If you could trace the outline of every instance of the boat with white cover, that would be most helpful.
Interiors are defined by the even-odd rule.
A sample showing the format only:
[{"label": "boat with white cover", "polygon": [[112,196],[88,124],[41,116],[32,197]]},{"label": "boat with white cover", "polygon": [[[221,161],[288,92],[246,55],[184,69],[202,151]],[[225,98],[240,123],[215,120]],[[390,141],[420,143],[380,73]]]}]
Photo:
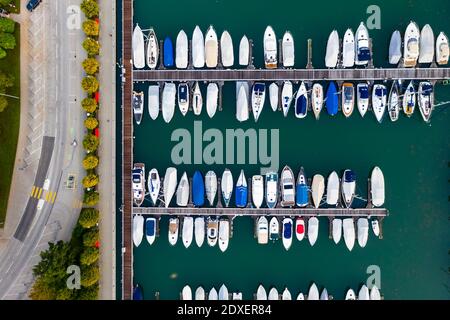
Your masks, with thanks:
[{"label": "boat with white cover", "polygon": [[400,31],[396,30],[392,34],[389,47],[389,63],[394,65],[398,64],[402,56],[401,48],[402,44],[402,41]]},{"label": "boat with white cover", "polygon": [[133,242],[136,247],[137,247],[141,244],[143,236],[144,220],[143,216],[139,215],[135,215],[133,219]]},{"label": "boat with white cover", "polygon": [[192,57],[193,67],[196,68],[203,68],[205,64],[205,54],[204,37],[202,32],[198,25],[194,29],[192,37]]},{"label": "boat with white cover", "polygon": [[385,185],[384,176],[380,168],[376,166],[372,171],[371,176],[371,193],[372,203],[375,207],[379,207],[383,206],[385,199]]},{"label": "boat with white cover", "polygon": [[283,66],[289,68],[287,67],[292,67],[294,66],[295,58],[295,51],[294,40],[292,34],[288,31],[286,31],[283,37],[282,42],[282,48]]},{"label": "boat with white cover", "polygon": [[334,171],[328,176],[327,185],[327,189],[326,202],[327,204],[332,206],[336,206],[339,199],[339,178],[336,172]]},{"label": "boat with white cover", "polygon": [[173,83],[165,83],[162,95],[162,112],[163,118],[166,123],[169,123],[172,119],[174,115],[176,98],[176,85]]},{"label": "boat with white cover", "polygon": [[231,36],[229,32],[225,30],[222,34],[221,37],[220,42],[221,60],[223,67],[228,68],[234,65],[234,52],[232,40]]},{"label": "boat with white cover", "polygon": [[276,111],[278,107],[279,95],[279,89],[278,85],[274,82],[269,85],[269,92],[270,104],[273,111]]},{"label": "boat with white cover", "polygon": [[311,217],[308,221],[308,239],[311,246],[315,246],[314,245],[316,242],[318,237],[319,227],[319,222],[318,218],[314,217]]},{"label": "boat with white cover", "polygon": [[205,56],[206,66],[209,68],[216,68],[218,64],[218,38],[216,33],[212,25],[208,28],[208,29],[205,36]]},{"label": "boat with white cover", "polygon": [[345,68],[349,68],[354,66],[355,60],[355,37],[353,32],[352,29],[348,28],[345,33],[344,35],[343,42],[343,57],[342,66]]},{"label": "boat with white cover", "polygon": [[420,40],[419,56],[418,61],[420,63],[431,63],[434,61],[435,45],[435,40],[433,31],[430,25],[428,24],[427,24],[421,29]]},{"label": "boat with white cover", "polygon": [[215,115],[217,109],[218,103],[218,97],[219,89],[217,84],[215,83],[209,83],[207,87],[206,104],[206,108],[208,116],[211,118]]},{"label": "boat with white cover", "polygon": [[177,169],[173,167],[170,167],[166,169],[163,186],[164,197],[165,207],[169,207],[173,196],[175,193],[177,185]]},{"label": "boat with white cover", "polygon": [[137,69],[141,69],[145,67],[145,51],[144,36],[142,31],[138,24],[137,23],[134,29],[132,38],[133,58],[133,63],[135,68]]},{"label": "boat with white cover", "polygon": [[253,204],[256,208],[260,208],[262,205],[264,198],[264,180],[263,176],[259,175],[254,175],[252,178],[252,198]]},{"label": "boat with white cover", "polygon": [[345,243],[349,251],[352,251],[355,241],[355,231],[354,222],[352,218],[347,218],[343,219],[343,234]]},{"label": "boat with white cover", "polygon": [[357,221],[358,242],[358,244],[363,248],[366,246],[368,238],[369,223],[367,218],[359,218]]},{"label": "boat with white cover", "polygon": [[206,196],[210,206],[213,206],[214,202],[217,192],[217,177],[215,173],[215,172],[210,170],[206,173],[205,178],[205,184]]},{"label": "boat with white cover", "polygon": [[244,35],[241,39],[240,41],[239,50],[239,65],[244,66],[248,66],[249,62],[249,47],[250,47],[248,38]]},{"label": "boat with white cover", "polygon": [[327,68],[334,68],[337,66],[339,54],[340,53],[339,46],[339,36],[337,31],[333,30],[330,34],[327,43],[325,59],[325,64]]},{"label": "boat with white cover", "polygon": [[238,90],[236,105],[236,119],[241,122],[248,120],[249,116],[249,107],[248,94],[246,88],[244,84],[240,84]]},{"label": "boat with white cover", "polygon": [[176,39],[176,43],[175,60],[176,68],[181,69],[186,69],[188,66],[188,39],[187,35],[184,30],[180,30],[178,34]]},{"label": "boat with white cover", "polygon": [[176,195],[176,202],[178,206],[182,207],[186,207],[188,203],[189,199],[190,192],[189,181],[186,172],[184,172],[181,178],[177,188]]},{"label": "boat with white cover", "polygon": [[338,218],[334,218],[332,221],[332,234],[333,240],[337,245],[340,241],[342,236],[342,219]]},{"label": "boat with white cover", "polygon": [[311,285],[308,293],[307,300],[319,300],[319,291],[316,284],[315,283],[311,283],[313,284]]},{"label": "boat with white cover", "polygon": [[185,217],[183,220],[182,235],[183,244],[187,249],[191,244],[193,239],[194,229],[194,219],[191,217]]},{"label": "boat with white cover", "polygon": [[198,247],[201,247],[203,244],[205,236],[205,221],[204,217],[196,217],[194,221],[194,227],[195,241]]},{"label": "boat with white cover", "polygon": [[159,85],[150,85],[148,89],[148,111],[151,118],[153,120],[157,119],[157,118],[159,114],[160,104],[159,99],[160,101],[160,89]]}]

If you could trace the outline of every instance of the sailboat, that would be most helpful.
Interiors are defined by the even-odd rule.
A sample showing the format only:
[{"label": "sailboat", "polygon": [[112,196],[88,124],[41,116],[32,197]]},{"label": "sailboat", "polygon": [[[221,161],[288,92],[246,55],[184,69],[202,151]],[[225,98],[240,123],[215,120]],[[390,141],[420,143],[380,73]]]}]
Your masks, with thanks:
[{"label": "sailboat", "polygon": [[337,31],[333,30],[330,34],[327,43],[325,59],[325,64],[327,68],[334,68],[337,66],[339,54],[340,53],[339,46],[339,36]]},{"label": "sailboat", "polygon": [[248,190],[246,178],[243,170],[241,170],[239,177],[236,184],[235,201],[236,206],[240,208],[243,208],[247,206]]},{"label": "sailboat", "polygon": [[195,207],[201,207],[204,205],[205,197],[205,188],[203,176],[200,171],[196,170],[193,177],[192,188],[192,201]]},{"label": "sailboat", "polygon": [[202,110],[203,102],[203,100],[201,90],[198,82],[199,81],[195,82],[193,93],[192,102],[193,111],[194,115],[200,115]]},{"label": "sailboat", "polygon": [[418,61],[420,63],[432,63],[434,60],[435,46],[435,42],[433,30],[429,24],[427,24],[421,29],[420,40],[419,56]]},{"label": "sailboat", "polygon": [[241,122],[248,120],[249,116],[249,108],[248,93],[246,88],[246,84],[236,82],[237,90],[236,111],[236,119]]},{"label": "sailboat", "polygon": [[192,54],[192,60],[194,68],[203,68],[205,64],[205,54],[204,37],[202,32],[198,25],[194,29],[192,37],[192,48],[191,46]]},{"label": "sailboat", "polygon": [[285,166],[282,171],[281,176],[281,206],[284,207],[293,207],[295,204],[295,180],[294,175],[290,167],[286,166]]},{"label": "sailboat", "polygon": [[354,107],[354,87],[352,83],[345,82],[342,87],[342,111],[345,117],[347,118],[352,114]]},{"label": "sailboat", "polygon": [[217,35],[212,25],[208,28],[208,29],[205,36],[205,56],[206,66],[209,68],[216,68],[218,63],[218,40]]},{"label": "sailboat", "polygon": [[181,69],[186,69],[188,65],[188,39],[187,35],[184,30],[181,30],[178,34],[176,40],[175,61],[176,68]]},{"label": "sailboat", "polygon": [[344,35],[343,44],[343,60],[342,64],[344,68],[353,67],[355,62],[355,37],[353,32],[351,28],[347,29]]},{"label": "sailboat", "polygon": [[169,223],[168,234],[169,244],[173,246],[176,245],[178,239],[179,231],[179,219],[177,218],[171,218],[169,219]]},{"label": "sailboat", "polygon": [[313,177],[311,189],[312,194],[312,198],[315,208],[319,208],[324,192],[325,188],[324,178],[321,174],[317,174],[313,176]]},{"label": "sailboat", "polygon": [[392,34],[389,47],[389,63],[394,65],[398,64],[402,56],[401,49],[402,41],[400,31],[396,30]]},{"label": "sailboat", "polygon": [[277,42],[275,33],[272,27],[268,25],[264,33],[263,43],[264,51],[264,55],[265,67],[268,69],[273,69],[277,68]]},{"label": "sailboat", "polygon": [[267,300],[267,294],[265,288],[261,285],[259,285],[256,293],[256,300]]},{"label": "sailboat", "polygon": [[295,102],[295,116],[298,118],[305,118],[307,114],[308,108],[308,98],[307,89],[303,80],[296,95]]},{"label": "sailboat", "polygon": [[249,62],[249,47],[250,47],[248,38],[244,35],[241,39],[240,41],[239,50],[239,65],[244,66],[248,66]]},{"label": "sailboat", "polygon": [[404,51],[403,55],[404,59],[404,67],[415,67],[417,63],[417,60],[419,56],[419,42],[420,38],[419,29],[415,22],[411,21],[408,25],[405,32],[404,39]]},{"label": "sailboat", "polygon": [[262,216],[258,218],[257,223],[257,240],[258,244],[267,244],[268,242],[268,221],[266,217],[264,216]]},{"label": "sailboat", "polygon": [[388,112],[390,118],[393,122],[397,121],[399,116],[400,110],[400,104],[399,99],[400,101],[398,85],[396,81],[394,81],[392,85],[391,90],[389,95]]},{"label": "sailboat", "polygon": [[372,99],[372,105],[373,111],[378,122],[381,123],[383,119],[386,109],[387,95],[387,91],[386,86],[380,84],[376,84],[373,86]]},{"label": "sailboat", "polygon": [[271,209],[275,207],[277,203],[278,199],[278,174],[275,172],[268,172],[270,173],[266,173],[266,200],[267,206]]},{"label": "sailboat", "polygon": [[368,238],[369,223],[367,218],[360,218],[357,220],[358,240],[358,244],[363,248],[366,246]]},{"label": "sailboat", "polygon": [[445,65],[448,63],[449,57],[449,43],[448,38],[444,32],[440,32],[440,33],[437,38],[436,43],[436,61],[438,65]]},{"label": "sailboat", "polygon": [[209,83],[207,87],[206,104],[206,108],[208,116],[211,118],[215,115],[217,109],[218,103],[218,97],[219,89],[216,83]]},{"label": "sailboat", "polygon": [[338,94],[336,85],[334,81],[330,81],[327,91],[326,98],[326,109],[328,114],[332,116],[336,115],[338,111]]},{"label": "sailboat", "polygon": [[150,85],[148,89],[148,111],[150,116],[152,120],[156,120],[159,114],[160,104],[159,99],[160,101],[160,89],[159,85]]},{"label": "sailboat", "polygon": [[160,177],[157,169],[154,168],[149,171],[148,176],[148,185],[147,185],[149,192],[152,205],[156,205],[160,191],[161,184],[160,179]]},{"label": "sailboat", "polygon": [[177,169],[173,167],[170,167],[166,169],[163,186],[164,196],[165,207],[168,208],[170,205],[170,203],[175,192],[177,185]]},{"label": "sailboat", "polygon": [[294,40],[291,33],[288,31],[286,31],[283,37],[282,42],[282,48],[283,66],[287,68],[289,67],[293,67],[294,66],[295,58],[295,51]]},{"label": "sailboat", "polygon": [[284,218],[282,222],[283,229],[282,232],[283,237],[282,238],[283,245],[287,251],[288,250],[289,250],[292,244],[292,240],[293,234],[292,235],[293,226],[293,222],[291,218]]},{"label": "sailboat", "polygon": [[371,192],[372,204],[376,207],[380,207],[384,204],[385,198],[385,185],[384,176],[380,168],[376,166],[372,171],[371,176]]},{"label": "sailboat", "polygon": [[175,109],[176,89],[176,85],[173,83],[165,83],[162,95],[162,112],[163,118],[166,123],[169,123],[173,117]]},{"label": "sailboat", "polygon": [[316,243],[318,236],[319,226],[319,222],[318,218],[314,217],[311,217],[308,221],[308,239],[311,246],[314,246],[315,242]]},{"label": "sailboat", "polygon": [[418,99],[419,110],[421,114],[423,119],[425,122],[429,122],[433,110],[433,106],[432,102],[431,95],[433,91],[433,87],[431,83],[428,81],[423,81],[419,83],[418,94]]},{"label": "sailboat", "polygon": [[361,22],[356,32],[355,37],[355,65],[367,65],[369,61],[371,58],[371,54],[369,46],[369,36],[368,31],[366,27],[363,22]]},{"label": "sailboat", "polygon": [[174,66],[174,52],[173,43],[170,37],[167,36],[164,41],[163,45],[164,49],[164,54],[163,61],[164,65],[166,68],[170,68]]},{"label": "sailboat", "polygon": [[133,199],[134,205],[138,206],[139,207],[141,206],[144,200],[145,196],[145,165],[142,163],[137,163],[133,165],[132,176],[132,183]]},{"label": "sailboat", "polygon": [[141,123],[143,115],[144,105],[144,96],[143,92],[139,92],[133,91],[133,108],[134,118],[138,126]]},{"label": "sailboat", "polygon": [[278,85],[274,82],[269,85],[269,92],[270,104],[273,111],[276,111],[278,107],[279,93],[279,89]]},{"label": "sailboat", "polygon": [[344,202],[344,203],[347,208],[351,207],[355,195],[356,185],[356,175],[352,170],[348,169],[346,171],[345,169],[342,179],[342,195]]},{"label": "sailboat", "polygon": [[207,220],[207,232],[206,230],[207,235],[207,239],[208,245],[212,247],[216,245],[218,238],[218,225],[219,223],[217,218],[208,217]]},{"label": "sailboat", "polygon": [[416,93],[414,87],[413,81],[411,81],[408,86],[404,94],[403,101],[403,110],[405,114],[409,117],[414,113],[416,102]]},{"label": "sailboat", "polygon": [[194,225],[193,224],[193,218],[191,217],[186,217],[183,219],[182,238],[184,247],[187,248],[191,245],[193,238]]},{"label": "sailboat", "polygon": [[265,92],[266,88],[264,83],[260,82],[256,82],[253,87],[252,92],[252,96],[251,98],[253,115],[256,123],[259,118],[263,109],[265,101]]},{"label": "sailboat", "polygon": [[176,195],[176,202],[178,206],[185,207],[187,206],[189,200],[189,196],[190,190],[188,177],[186,172],[184,172],[181,178],[177,188]]},{"label": "sailboat", "polygon": [[337,245],[340,241],[342,236],[342,219],[336,218],[335,217],[332,221],[332,234],[333,240]]},{"label": "sailboat", "polygon": [[205,176],[205,183],[206,197],[211,207],[212,205],[213,207],[214,202],[217,192],[217,177],[214,171],[208,171]]},{"label": "sailboat", "polygon": [[196,217],[194,221],[194,225],[195,241],[198,247],[201,247],[203,244],[205,236],[205,221],[204,217]]},{"label": "sailboat", "polygon": [[229,169],[225,169],[222,175],[221,182],[221,190],[224,203],[227,208],[231,199],[231,197],[233,190],[233,179],[231,171]]},{"label": "sailboat", "polygon": [[327,189],[326,202],[327,204],[332,206],[336,206],[339,199],[339,178],[336,172],[334,171],[328,176],[327,185]]},{"label": "sailboat", "polygon": [[149,68],[154,69],[156,68],[158,60],[159,54],[159,47],[157,38],[155,32],[153,28],[150,28],[148,35],[147,46],[147,64]]},{"label": "sailboat", "polygon": [[133,63],[135,68],[137,69],[141,69],[145,67],[145,55],[144,36],[142,31],[138,24],[137,23],[134,29],[132,38],[133,58]]},{"label": "sailboat", "polygon": [[222,34],[221,37],[220,42],[221,60],[223,67],[228,68],[234,65],[234,58],[233,45],[231,36],[229,32],[225,30]]},{"label": "sailboat", "polygon": [[178,86],[178,104],[180,111],[181,112],[184,117],[188,111],[189,107],[189,87],[187,83],[180,83]]},{"label": "sailboat", "polygon": [[312,102],[312,110],[316,119],[318,120],[323,106],[323,87],[320,83],[315,83],[312,88],[312,94],[311,98]]},{"label": "sailboat", "polygon": [[291,81],[285,81],[283,85],[282,92],[281,91],[282,105],[283,115],[286,117],[288,113],[293,97],[293,86]]},{"label": "sailboat", "polygon": [[133,242],[136,247],[137,247],[141,244],[143,236],[144,219],[143,216],[139,215],[135,215],[133,219]]},{"label": "sailboat", "polygon": [[296,219],[295,229],[296,237],[298,241],[302,241],[303,240],[305,235],[305,231],[306,227],[305,226],[305,222],[303,218],[299,217]]},{"label": "sailboat", "polygon": [[227,250],[229,242],[230,225],[230,221],[227,219],[221,219],[219,222],[219,229],[218,236],[219,244],[219,248],[223,253]]},{"label": "sailboat", "polygon": [[278,218],[276,217],[272,217],[269,223],[269,238],[271,241],[275,241],[279,239],[280,228]]},{"label": "sailboat", "polygon": [[352,218],[345,218],[347,219],[343,219],[343,231],[344,241],[349,251],[352,251],[355,241],[355,233],[354,222]]}]

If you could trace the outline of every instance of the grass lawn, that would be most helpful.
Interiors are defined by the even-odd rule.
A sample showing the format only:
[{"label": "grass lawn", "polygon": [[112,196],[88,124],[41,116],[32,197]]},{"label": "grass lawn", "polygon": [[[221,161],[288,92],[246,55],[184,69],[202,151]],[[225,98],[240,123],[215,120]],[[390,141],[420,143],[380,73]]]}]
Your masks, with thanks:
[{"label": "grass lawn", "polygon": [[[16,99],[8,98],[8,106],[0,115],[0,170],[1,174],[0,179],[0,228],[2,228],[5,220],[10,187],[13,172],[20,124],[20,101]],[[15,50],[7,50],[7,57],[0,61],[0,69],[5,73],[14,75],[15,79],[15,86],[8,91],[9,95],[20,96],[20,31],[19,24],[16,24],[15,34],[17,43]]]}]

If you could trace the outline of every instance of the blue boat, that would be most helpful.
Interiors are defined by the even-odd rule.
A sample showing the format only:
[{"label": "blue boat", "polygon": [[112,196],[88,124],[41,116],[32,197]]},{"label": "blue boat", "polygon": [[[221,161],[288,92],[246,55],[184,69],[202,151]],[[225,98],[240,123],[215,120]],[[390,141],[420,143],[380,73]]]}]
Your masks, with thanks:
[{"label": "blue boat", "polygon": [[330,82],[330,83],[327,90],[326,101],[326,108],[329,115],[333,116],[337,114],[338,112],[338,94],[336,85],[334,82]]},{"label": "blue boat", "polygon": [[164,51],[164,60],[163,58],[164,66],[167,67],[173,67],[174,65],[174,52],[173,43],[170,37],[167,36],[164,41],[164,47],[163,45]]},{"label": "blue boat", "polygon": [[133,300],[143,300],[143,295],[142,288],[138,285],[140,284],[136,284],[133,290]]},{"label": "blue boat", "polygon": [[307,183],[306,176],[304,172],[304,168],[302,166],[298,175],[296,186],[296,205],[300,207],[306,207],[308,204],[308,188]]},{"label": "blue boat", "polygon": [[237,208],[238,207],[243,208],[247,206],[248,190],[248,188],[245,175],[243,170],[242,169],[236,185],[235,200]]},{"label": "blue boat", "polygon": [[193,179],[192,195],[193,201],[194,206],[199,207],[203,206],[205,201],[205,189],[204,180],[202,175],[200,171],[196,171],[194,174]]}]

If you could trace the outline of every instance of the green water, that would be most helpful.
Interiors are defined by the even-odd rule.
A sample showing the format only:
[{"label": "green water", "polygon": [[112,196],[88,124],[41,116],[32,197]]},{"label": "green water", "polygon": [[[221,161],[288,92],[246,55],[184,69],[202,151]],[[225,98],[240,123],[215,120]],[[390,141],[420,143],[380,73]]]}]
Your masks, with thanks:
[{"label": "green water", "polygon": [[[196,248],[195,242],[186,250],[180,240],[176,247],[170,247],[167,238],[167,220],[163,219],[161,225],[161,235],[151,247],[144,241],[134,252],[134,281],[143,285],[145,299],[153,299],[156,291],[160,292],[161,299],[177,299],[181,288],[188,283],[194,288],[201,285],[207,290],[225,283],[230,290],[240,290],[248,300],[261,282],[267,287],[274,285],[281,291],[286,285],[295,296],[299,290],[306,292],[312,280],[324,287],[338,299],[342,299],[348,286],[357,289],[367,278],[366,267],[377,264],[381,270],[381,290],[386,299],[448,299],[449,233],[448,223],[449,203],[448,165],[449,155],[449,110],[445,107],[436,109],[430,126],[424,123],[417,109],[411,120],[404,117],[394,124],[387,119],[379,126],[371,112],[362,120],[357,111],[348,120],[341,114],[332,118],[323,113],[319,122],[311,114],[305,120],[296,120],[292,114],[287,118],[271,111],[267,99],[265,109],[256,125],[252,119],[242,124],[235,120],[235,84],[227,84],[224,88],[224,110],[210,120],[204,112],[199,118],[190,113],[184,119],[177,110],[171,124],[165,124],[160,116],[157,121],[151,121],[146,111],[142,125],[135,127],[135,162],[145,162],[148,169],[155,167],[163,174],[166,167],[171,166],[172,132],[177,128],[185,128],[192,131],[194,120],[202,120],[203,129],[217,128],[224,132],[226,128],[280,129],[280,167],[287,164],[297,171],[302,164],[310,176],[316,172],[326,176],[333,170],[354,169],[359,177],[358,194],[366,198],[366,179],[374,165],[382,167],[386,182],[386,206],[391,214],[384,220],[384,240],[376,239],[371,233],[366,247],[362,250],[357,243],[350,253],[342,241],[337,247],[328,237],[327,219],[321,219],[318,242],[312,248],[305,239],[301,244],[295,240],[287,253],[280,242],[264,246],[258,245],[253,237],[253,219],[239,217],[234,224],[234,235],[226,252],[222,254],[217,247]],[[255,65],[262,66],[262,35],[267,24],[272,24],[279,38],[288,28],[295,38],[297,67],[304,67],[306,63],[306,39],[313,38],[314,67],[323,67],[326,41],[331,30],[336,28],[341,36],[348,26],[355,31],[360,21],[367,19],[366,9],[369,4],[378,4],[381,9],[381,30],[369,30],[373,41],[375,66],[386,66],[388,45],[392,31],[398,29],[403,32],[411,18],[421,26],[430,22],[436,35],[441,29],[450,35],[450,3],[443,1],[398,1],[394,2],[346,1],[345,7],[341,1],[311,1],[307,2],[281,1],[272,2],[250,1],[190,1],[182,5],[180,1],[153,1],[135,0],[135,20],[143,28],[154,27],[160,39],[167,35],[174,39],[182,27],[190,37],[195,25],[199,24],[204,32],[209,24],[213,24],[219,35],[226,28],[233,37],[236,58],[239,39],[244,33],[254,41]],[[225,167],[230,167],[236,180],[240,168],[244,168],[248,177],[259,172],[260,165],[182,165],[178,166],[179,176],[186,170],[191,176],[195,170],[214,170],[220,175]],[[441,101],[450,100],[450,86],[439,85],[436,89],[436,100]],[[147,90],[147,84],[137,84],[136,89]]]}]

